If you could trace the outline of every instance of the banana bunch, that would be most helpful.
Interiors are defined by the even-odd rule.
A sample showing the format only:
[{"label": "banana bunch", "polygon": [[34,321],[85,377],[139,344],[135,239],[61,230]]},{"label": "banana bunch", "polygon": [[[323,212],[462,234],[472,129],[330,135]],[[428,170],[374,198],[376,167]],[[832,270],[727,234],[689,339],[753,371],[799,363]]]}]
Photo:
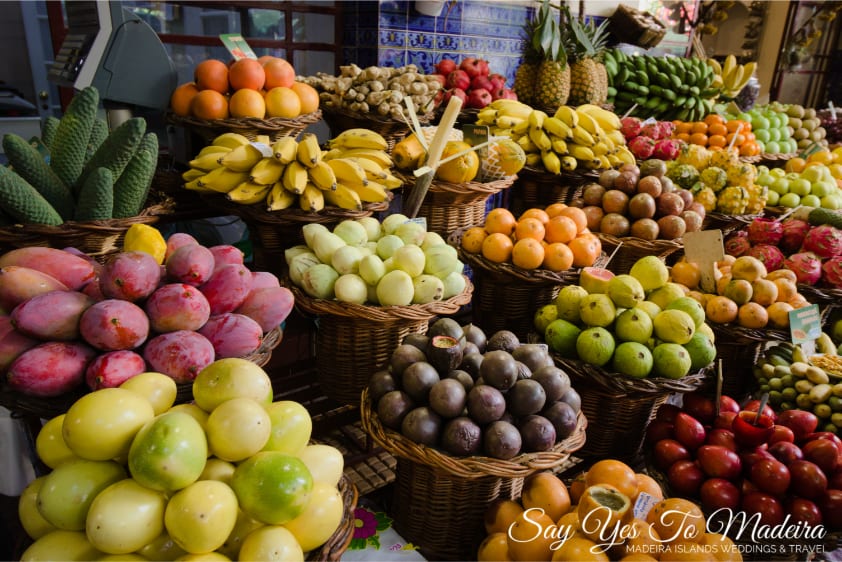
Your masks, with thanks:
[{"label": "banana bunch", "polygon": [[617,114],[624,114],[636,105],[631,115],[646,118],[651,117],[658,120],[698,121],[713,111],[714,101],[720,93],[720,88],[714,85],[715,71],[702,58],[658,57],[647,55],[629,55],[619,50],[606,50],[604,62],[609,82],[607,103],[612,103]]},{"label": "banana bunch", "polygon": [[191,168],[182,175],[186,188],[197,191],[225,193],[230,201],[246,205],[258,204],[264,201],[268,211],[284,210],[295,205],[306,212],[319,212],[327,204],[346,209],[361,210],[363,203],[384,201],[390,197],[388,190],[401,186],[402,181],[391,174],[392,160],[385,150],[387,143],[378,133],[365,129],[350,129],[329,142],[330,150],[322,151],[315,134],[303,134],[300,141],[292,137],[283,137],[273,142],[266,136],[259,136],[255,142],[237,133],[225,133],[214,139],[211,145],[203,148],[189,164]]},{"label": "banana bunch", "polygon": [[492,135],[509,136],[523,148],[527,157],[526,164],[532,166],[542,166],[551,173],[558,174],[575,170],[580,167],[590,170],[616,168],[625,163],[635,163],[634,155],[626,148],[625,139],[620,130],[620,120],[617,115],[598,106],[589,104],[576,107],[560,106],[552,116],[515,100],[496,100],[479,112],[477,124],[489,126]]},{"label": "banana bunch", "polygon": [[721,96],[731,99],[735,98],[746,85],[754,73],[757,65],[757,63],[753,61],[743,65],[738,65],[735,55],[731,54],[726,57],[724,65],[721,65],[716,59],[712,58],[706,59],[707,65],[712,68],[714,75],[713,87],[717,87],[721,89]]}]

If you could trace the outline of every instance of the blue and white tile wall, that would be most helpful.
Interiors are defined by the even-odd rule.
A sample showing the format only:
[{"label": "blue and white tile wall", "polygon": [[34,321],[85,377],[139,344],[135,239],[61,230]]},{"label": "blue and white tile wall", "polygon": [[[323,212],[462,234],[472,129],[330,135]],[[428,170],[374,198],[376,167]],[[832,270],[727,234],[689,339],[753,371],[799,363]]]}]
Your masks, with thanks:
[{"label": "blue and white tile wall", "polygon": [[440,16],[434,17],[421,14],[414,8],[415,0],[384,0],[379,2],[363,1],[345,3],[343,13],[345,20],[344,64],[354,62],[363,67],[367,65],[396,66],[413,63],[426,73],[434,73],[434,65],[444,57],[459,61],[470,56],[488,60],[491,71],[507,76],[509,87],[513,82],[515,71],[520,63],[523,44],[522,28],[527,20],[531,19],[535,9],[522,3],[493,2],[478,0],[446,0]]}]

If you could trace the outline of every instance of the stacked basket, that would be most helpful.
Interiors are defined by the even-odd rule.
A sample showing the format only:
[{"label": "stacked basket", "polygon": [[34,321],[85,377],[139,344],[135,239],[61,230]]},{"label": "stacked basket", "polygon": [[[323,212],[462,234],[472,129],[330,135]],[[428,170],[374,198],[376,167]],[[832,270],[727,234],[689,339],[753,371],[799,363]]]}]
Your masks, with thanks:
[{"label": "stacked basket", "polygon": [[259,135],[266,135],[273,141],[286,136],[296,136],[309,126],[322,120],[321,109],[314,112],[302,115],[296,118],[260,118],[252,117],[205,120],[190,116],[180,116],[173,113],[168,113],[167,118],[170,123],[181,126],[195,133],[208,143],[221,134],[228,132],[238,133],[252,140],[256,140]]},{"label": "stacked basket", "polygon": [[518,174],[518,176],[511,189],[511,210],[515,215],[519,215],[527,209],[535,207],[544,208],[553,203],[561,203],[570,204],[581,195],[581,187],[588,181],[595,180],[598,176],[597,171],[581,172],[566,172],[556,175],[545,170],[529,166],[525,166]]},{"label": "stacked basket", "polygon": [[616,237],[612,235],[603,233],[595,233],[601,242],[605,252],[612,256],[608,267],[614,274],[627,274],[635,263],[640,259],[646,256],[653,255],[663,260],[682,250],[683,246],[678,240],[654,240],[650,241],[634,237]]},{"label": "stacked basket", "polygon": [[711,323],[712,327],[716,337],[717,361],[721,361],[723,378],[722,393],[739,400],[748,395],[754,382],[751,367],[754,366],[768,343],[774,341],[789,341],[790,335],[788,331],[767,328],[762,330],[745,328],[736,325]]},{"label": "stacked basket", "polygon": [[419,210],[418,215],[427,218],[427,229],[446,237],[455,230],[484,222],[489,198],[503,190],[509,188],[515,180],[514,176],[483,183],[472,181],[456,184],[436,179],[432,182]]}]

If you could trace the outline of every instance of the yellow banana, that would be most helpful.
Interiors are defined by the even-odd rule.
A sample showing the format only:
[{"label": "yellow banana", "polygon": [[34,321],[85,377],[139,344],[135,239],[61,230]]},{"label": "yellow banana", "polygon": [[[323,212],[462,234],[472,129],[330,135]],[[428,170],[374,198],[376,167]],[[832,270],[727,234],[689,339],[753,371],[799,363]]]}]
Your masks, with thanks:
[{"label": "yellow banana", "polygon": [[569,153],[566,141],[562,140],[557,137],[551,136],[552,145],[552,149],[556,154],[561,155],[566,155]]},{"label": "yellow banana", "polygon": [[740,83],[741,83],[744,69],[744,67],[737,64],[732,71],[723,77],[724,84],[726,89],[731,90],[737,90]]},{"label": "yellow banana", "polygon": [[542,151],[546,151],[552,149],[552,143],[549,136],[545,133],[543,129],[530,127],[529,132],[529,137],[538,149]]},{"label": "yellow banana", "polygon": [[308,181],[308,176],[307,169],[297,161],[293,161],[286,166],[282,175],[281,181],[285,189],[297,195],[302,194]]},{"label": "yellow banana", "polygon": [[308,182],[305,187],[304,191],[298,198],[299,205],[302,210],[309,212],[320,212],[324,207],[325,201],[324,192],[313,184]]},{"label": "yellow banana", "polygon": [[722,68],[719,62],[714,58],[707,58],[706,61],[707,65],[711,67],[716,75],[721,75],[722,71]]},{"label": "yellow banana", "polygon": [[603,156],[608,154],[610,147],[604,142],[597,142],[592,148],[593,153],[598,157]]},{"label": "yellow banana", "polygon": [[529,114],[528,121],[530,128],[541,128],[543,124],[544,119],[548,117],[546,113],[540,110],[535,109]]},{"label": "yellow banana", "polygon": [[232,149],[250,142],[248,138],[241,134],[232,132],[227,132],[218,136],[213,140],[212,144],[219,147],[225,147]]},{"label": "yellow banana", "polygon": [[597,140],[604,136],[602,129],[595,119],[590,114],[584,113],[578,113],[579,117],[579,126],[589,133]]},{"label": "yellow banana", "polygon": [[549,134],[554,135],[567,141],[573,141],[572,133],[572,129],[565,123],[556,117],[549,117],[544,120],[543,127]]},{"label": "yellow banana", "polygon": [[270,136],[268,135],[258,134],[260,135],[256,135],[256,142],[263,144],[269,147],[271,147],[273,143],[272,142]]},{"label": "yellow banana", "polygon": [[184,184],[184,188],[189,190],[198,192],[202,193],[213,192],[213,190],[199,186],[198,178]]},{"label": "yellow banana", "polygon": [[625,163],[614,153],[607,155],[608,162],[612,168],[618,168]]},{"label": "yellow banana", "polygon": [[388,147],[388,142],[378,133],[369,129],[359,128],[352,128],[344,131],[329,142],[329,147],[342,147],[350,149],[355,148],[365,148],[379,150],[386,150]]},{"label": "yellow banana", "polygon": [[526,153],[539,152],[537,145],[532,141],[528,135],[524,135],[516,141]]},{"label": "yellow banana", "polygon": [[371,160],[379,165],[383,168],[391,168],[393,165],[392,157],[386,152],[381,150],[365,149],[349,149],[341,151],[339,158],[346,158],[350,157],[359,158],[363,158]]},{"label": "yellow banana", "polygon": [[629,151],[627,147],[623,146],[619,146],[616,154],[622,163],[627,164],[635,164],[636,162],[634,154]]},{"label": "yellow banana", "polygon": [[205,172],[209,172],[215,169],[222,167],[220,160],[226,153],[220,152],[209,152],[202,156],[198,156],[188,163],[190,167],[201,170]]},{"label": "yellow banana", "polygon": [[503,116],[516,117],[522,119],[527,119],[533,110],[532,107],[516,100],[503,99],[493,101],[488,107],[498,110],[498,117]]},{"label": "yellow banana", "polygon": [[387,176],[382,166],[371,160],[364,158],[352,157],[348,157],[353,161],[360,165],[364,170],[368,179],[374,181],[382,181]]},{"label": "yellow banana", "polygon": [[596,157],[591,148],[583,146],[577,144],[569,145],[569,149],[570,155],[578,160],[583,161],[592,161],[596,159]]},{"label": "yellow banana", "polygon": [[186,182],[190,182],[205,174],[206,172],[197,168],[190,168],[181,175],[182,179]]},{"label": "yellow banana", "polygon": [[611,140],[615,147],[616,146],[625,145],[625,138],[620,130],[615,129],[610,131],[606,132],[606,138]]},{"label": "yellow banana", "polygon": [[573,107],[564,105],[562,105],[555,111],[554,117],[559,119],[566,124],[569,128],[574,128],[578,126],[578,115]]},{"label": "yellow banana", "polygon": [[386,177],[380,182],[388,189],[392,190],[403,186],[404,182],[399,178],[395,176],[388,172],[386,172]]},{"label": "yellow banana", "polygon": [[510,129],[500,128],[496,128],[500,130],[493,133],[498,136],[505,136],[507,131],[511,131],[512,136],[518,135],[522,135],[527,134],[530,127],[529,120],[523,120]]},{"label": "yellow banana", "polygon": [[220,163],[228,169],[237,172],[247,172],[264,157],[263,153],[257,148],[253,144],[249,143],[235,148],[223,155],[220,159]]},{"label": "yellow banana", "polygon": [[541,161],[541,154],[537,152],[531,152],[526,154],[526,165],[532,167],[536,167]]},{"label": "yellow banana", "polygon": [[541,160],[545,169],[551,173],[556,174],[560,174],[561,168],[561,162],[559,157],[552,151],[541,151]]},{"label": "yellow banana", "polygon": [[288,164],[296,158],[298,147],[297,141],[292,137],[282,137],[276,141],[272,147],[273,156],[283,164]]},{"label": "yellow banana", "polygon": [[315,134],[309,133],[304,133],[298,143],[296,158],[301,164],[308,168],[312,167],[323,158],[322,151]]},{"label": "yellow banana", "polygon": [[737,65],[736,55],[730,54],[726,57],[724,65],[722,65],[721,72],[723,79],[729,74],[730,74]]},{"label": "yellow banana", "polygon": [[338,182],[352,185],[359,184],[365,184],[368,180],[364,169],[355,161],[345,158],[340,158],[327,161],[328,164],[333,170]]},{"label": "yellow banana", "polygon": [[592,135],[582,127],[576,127],[572,129],[573,143],[584,146],[589,147],[594,145],[596,141]]},{"label": "yellow banana", "polygon": [[279,181],[286,166],[272,157],[268,157],[261,160],[249,171],[250,181],[257,184],[270,186]]},{"label": "yellow banana", "polygon": [[297,200],[299,197],[284,188],[281,182],[275,182],[266,198],[267,206],[267,211],[273,211],[282,210],[291,207]]},{"label": "yellow banana", "polygon": [[326,202],[343,209],[354,210],[362,210],[362,202],[357,192],[341,182],[337,184],[337,189],[323,192]]},{"label": "yellow banana", "polygon": [[574,157],[570,156],[563,156],[561,159],[561,166],[563,170],[568,171],[574,171],[578,166],[578,161]]},{"label": "yellow banana", "polygon": [[219,146],[211,144],[202,148],[196,156],[196,158],[205,156],[209,154],[217,154],[218,157],[230,151],[231,148],[223,146]]},{"label": "yellow banana", "polygon": [[262,185],[251,182],[242,182],[225,195],[230,201],[246,205],[256,204],[264,200],[273,187],[270,185]]},{"label": "yellow banana", "polygon": [[389,197],[389,193],[383,184],[375,181],[369,181],[364,185],[360,184],[356,184],[349,186],[352,189],[357,192],[361,201],[366,202],[381,202],[387,200]]},{"label": "yellow banana", "polygon": [[220,166],[197,179],[198,186],[222,193],[227,193],[236,187],[241,183],[248,181],[249,176],[248,172],[235,172],[224,167]]},{"label": "yellow banana", "polygon": [[599,155],[597,156],[599,164],[593,169],[607,169],[611,168],[611,164],[606,155]]},{"label": "yellow banana", "polygon": [[325,161],[321,161],[307,170],[310,182],[320,189],[325,190],[331,190],[336,188],[336,177],[332,168]]},{"label": "yellow banana", "polygon": [[576,108],[577,112],[584,112],[592,117],[606,133],[612,130],[616,130],[621,128],[621,123],[619,117],[614,113],[596,105],[592,104],[583,104]]},{"label": "yellow banana", "polygon": [[497,123],[498,126],[503,128],[510,129],[515,127],[528,119],[519,117],[514,117],[507,115],[498,116]]},{"label": "yellow banana", "polygon": [[[744,76],[743,78],[746,83],[753,75],[757,67],[757,61],[752,61],[744,64],[744,73],[743,71]],[[742,85],[745,86],[745,84]]]},{"label": "yellow banana", "polygon": [[482,120],[488,123],[494,123],[499,112],[495,109],[487,106],[487,107],[481,109],[478,113],[478,120]]}]

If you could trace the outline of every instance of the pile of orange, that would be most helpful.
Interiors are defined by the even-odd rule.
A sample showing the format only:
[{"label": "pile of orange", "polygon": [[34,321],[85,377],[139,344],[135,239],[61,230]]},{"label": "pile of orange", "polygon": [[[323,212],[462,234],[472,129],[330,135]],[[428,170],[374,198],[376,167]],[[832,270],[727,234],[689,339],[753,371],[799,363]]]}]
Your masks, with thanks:
[{"label": "pile of orange", "polygon": [[228,64],[216,59],[208,59],[199,63],[194,70],[194,81],[180,85],[173,92],[170,102],[172,111],[177,115],[184,117],[190,116],[207,120],[250,117],[259,118],[274,117],[293,118],[316,111],[319,106],[319,96],[317,91],[309,85],[295,80],[295,71],[291,64],[281,57],[264,56],[257,59],[239,59]]},{"label": "pile of orange", "polygon": [[733,140],[733,145],[738,151],[740,156],[755,156],[760,154],[760,148],[756,141],[752,128],[751,123],[741,120],[727,120],[718,114],[710,114],[705,117],[703,121],[688,122],[673,120],[675,127],[673,138],[692,144],[703,146],[713,150],[729,147]]},{"label": "pile of orange", "polygon": [[510,263],[524,269],[542,268],[555,272],[564,271],[573,267],[591,267],[602,252],[601,241],[588,230],[586,214],[580,209],[555,202],[544,209],[530,208],[517,218],[506,208],[495,208],[488,213],[483,226],[470,227],[462,236],[462,247],[466,252],[478,254],[495,263]]}]

